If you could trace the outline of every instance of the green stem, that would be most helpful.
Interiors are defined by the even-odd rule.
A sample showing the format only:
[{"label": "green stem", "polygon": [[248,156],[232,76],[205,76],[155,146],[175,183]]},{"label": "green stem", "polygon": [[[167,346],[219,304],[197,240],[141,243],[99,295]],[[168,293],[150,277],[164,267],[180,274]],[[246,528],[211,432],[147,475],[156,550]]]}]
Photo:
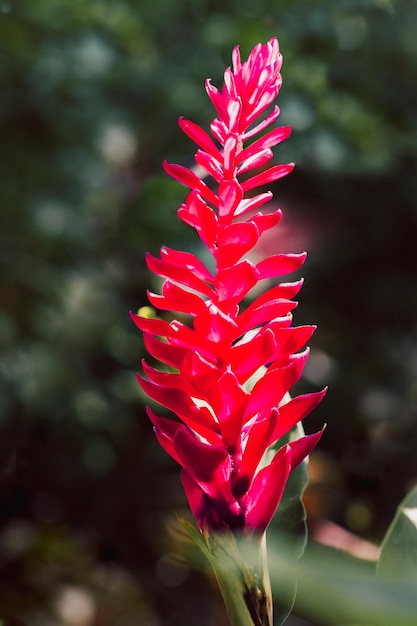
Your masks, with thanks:
[{"label": "green stem", "polygon": [[256,563],[248,562],[241,554],[240,548],[254,556],[252,541],[249,539],[249,546],[244,539],[238,543],[231,542],[229,536],[225,545],[223,539],[215,538],[215,546],[211,548],[211,563],[219,585],[232,626],[272,626],[272,601],[270,584],[266,558],[266,550],[265,535],[256,547],[257,554]]},{"label": "green stem", "polygon": [[184,520],[180,520],[181,525],[207,558],[211,565],[217,580],[231,624],[231,626],[272,626],[272,600],[267,561],[265,534],[261,537],[236,536],[230,532],[205,537],[190,524]]}]

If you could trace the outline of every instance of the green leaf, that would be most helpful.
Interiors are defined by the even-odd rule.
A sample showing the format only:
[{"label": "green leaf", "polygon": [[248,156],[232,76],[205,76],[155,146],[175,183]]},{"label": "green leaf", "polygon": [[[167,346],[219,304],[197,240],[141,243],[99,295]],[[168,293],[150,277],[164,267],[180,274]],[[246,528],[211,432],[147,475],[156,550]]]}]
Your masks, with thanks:
[{"label": "green leaf", "polygon": [[405,498],[400,505],[392,523],[388,530],[381,546],[380,556],[377,567],[377,577],[385,579],[389,579],[393,581],[398,581],[405,580],[409,583],[417,584],[417,485]]},{"label": "green leaf", "polygon": [[[275,578],[274,564],[278,561],[290,574],[295,568],[298,581],[296,611],[310,622],[321,625],[366,626],[415,626],[417,622],[417,597],[415,585],[403,580],[397,583],[390,580],[376,579],[374,571],[374,563],[353,557],[347,553],[317,544],[311,544],[296,566],[291,558],[286,561],[280,546],[270,542],[268,546],[272,582]],[[281,591],[273,585],[274,597]]]},{"label": "green leaf", "polygon": [[201,551],[207,559],[211,562],[211,555],[205,539],[203,535],[199,532],[192,523],[187,520],[183,518],[178,517],[178,520],[183,529]]},{"label": "green leaf", "polygon": [[[270,531],[280,533],[289,534],[294,538],[298,539],[298,546],[297,550],[299,558],[304,551],[306,536],[306,527],[305,522],[306,516],[304,507],[301,501],[302,495],[309,481],[308,464],[307,459],[299,465],[297,469],[290,474],[283,496],[273,520],[270,526]],[[305,434],[302,424],[300,422],[286,437],[279,440],[279,447],[289,442],[304,436]],[[274,445],[273,449],[274,453],[277,449]]]}]

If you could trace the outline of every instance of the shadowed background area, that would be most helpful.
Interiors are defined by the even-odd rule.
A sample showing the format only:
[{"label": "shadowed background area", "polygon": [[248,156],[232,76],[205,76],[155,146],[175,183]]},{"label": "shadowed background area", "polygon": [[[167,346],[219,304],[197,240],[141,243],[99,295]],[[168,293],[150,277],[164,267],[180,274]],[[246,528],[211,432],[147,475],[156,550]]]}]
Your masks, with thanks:
[{"label": "shadowed background area", "polygon": [[[143,344],[127,313],[147,304],[146,289],[156,287],[143,261],[146,249],[156,254],[162,244],[198,252],[196,235],[176,218],[176,211],[187,191],[162,173],[162,158],[191,166],[194,147],[176,125],[180,114],[207,127],[214,114],[203,87],[207,76],[219,87],[234,44],[240,44],[243,59],[257,42],[278,36],[284,58],[280,124],[293,126],[293,136],[275,151],[277,162],[296,161],[296,171],[274,186],[275,201],[285,213],[275,237],[263,241],[263,253],[309,251],[295,323],[315,323],[319,327],[311,343],[312,353],[297,393],[331,386],[326,399],[304,423],[307,433],[329,424],[312,463],[313,480],[306,501],[313,525],[326,521],[365,540],[378,543],[404,494],[417,479],[417,203],[417,4],[404,0],[295,1],[201,0],[0,0],[0,261],[0,616],[3,626],[221,626],[226,623],[213,581],[205,574],[171,558],[178,549],[176,514],[189,515],[176,464],[156,444],[134,375],[144,354]],[[311,624],[307,614],[292,619],[293,626]]]}]

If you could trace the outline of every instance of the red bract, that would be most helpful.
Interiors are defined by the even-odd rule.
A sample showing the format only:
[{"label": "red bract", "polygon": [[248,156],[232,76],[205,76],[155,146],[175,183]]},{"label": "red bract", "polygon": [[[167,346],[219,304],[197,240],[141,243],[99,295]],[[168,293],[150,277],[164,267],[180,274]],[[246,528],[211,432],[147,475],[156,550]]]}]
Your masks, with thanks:
[{"label": "red bract", "polygon": [[[298,439],[280,447],[268,465],[261,464],[264,452],[286,434],[320,402],[326,390],[289,399],[288,391],[301,377],[309,350],[300,351],[314,330],[313,326],[292,327],[291,311],[297,305],[292,299],[300,289],[302,281],[276,284],[246,307],[241,304],[259,282],[298,270],[305,260],[305,254],[278,254],[256,263],[245,257],[258,241],[262,233],[276,225],[282,216],[280,211],[263,214],[254,212],[272,198],[271,192],[253,193],[254,189],[281,178],[293,169],[293,164],[275,165],[258,171],[274,157],[270,148],[290,136],[290,127],[268,129],[280,115],[277,106],[259,121],[278,95],[281,84],[281,56],[276,38],[264,45],[257,45],[243,64],[237,46],[233,52],[233,68],[225,70],[223,90],[219,91],[207,80],[206,91],[218,114],[211,126],[212,137],[192,121],[180,119],[179,126],[199,147],[194,160],[215,183],[204,182],[195,172],[179,165],[163,163],[167,173],[191,189],[177,215],[194,229],[214,259],[214,271],[210,270],[193,254],[162,247],[160,259],[147,254],[147,263],[152,272],[164,278],[161,295],[148,293],[150,302],[157,309],[190,314],[191,325],[175,320],[170,322],[133,315],[133,320],[143,332],[146,347],[152,357],[168,366],[164,372],[144,364],[146,378],[138,377],[141,387],[149,397],[175,414],[180,421],[159,416],[147,409],[158,439],[167,452],[182,466],[182,480],[191,509],[202,531],[208,532],[227,528],[239,532],[264,532],[276,510],[289,475],[310,452],[321,436],[321,432]],[[262,133],[258,139],[247,141]]]}]

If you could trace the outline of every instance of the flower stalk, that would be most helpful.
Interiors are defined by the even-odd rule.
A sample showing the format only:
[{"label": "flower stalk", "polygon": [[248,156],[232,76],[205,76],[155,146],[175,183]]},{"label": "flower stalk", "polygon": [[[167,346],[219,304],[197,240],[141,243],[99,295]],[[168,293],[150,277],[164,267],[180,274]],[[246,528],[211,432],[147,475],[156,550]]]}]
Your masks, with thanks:
[{"label": "flower stalk", "polygon": [[[276,38],[264,45],[258,44],[251,52],[247,61],[242,63],[238,46],[233,50],[232,67],[225,70],[223,88],[219,90],[208,80],[205,88],[217,114],[210,127],[211,135],[192,121],[179,119],[180,128],[197,146],[195,160],[204,177],[183,166],[164,162],[166,172],[190,190],[177,216],[194,229],[213,260],[211,270],[193,253],[162,247],[159,259],[147,253],[146,260],[151,271],[163,279],[161,294],[148,292],[149,303],[158,310],[189,315],[190,323],[131,314],[136,325],[141,329],[148,353],[163,365],[158,369],[143,362],[144,377],[137,375],[140,386],[151,399],[175,414],[178,420],[156,414],[150,407],[147,411],[160,444],[182,466],[181,477],[187,499],[200,531],[199,543],[212,563],[233,625],[272,625],[272,604],[266,564],[265,532],[281,500],[289,475],[306,457],[321,438],[321,431],[281,444],[268,464],[264,464],[265,452],[287,435],[322,399],[326,390],[291,398],[288,393],[301,376],[309,352],[304,347],[316,327],[309,325],[293,327],[291,313],[297,304],[293,299],[302,286],[302,281],[275,283],[253,300],[251,291],[261,283],[299,270],[307,254],[276,254],[254,263],[250,254],[264,232],[278,225],[282,211],[259,211],[272,197],[272,192],[259,189],[292,172],[293,164],[270,165],[273,155],[271,148],[290,136],[291,127],[274,127],[280,111],[273,103],[280,91],[282,58]],[[257,544],[258,562],[247,565],[238,545],[241,540]]]},{"label": "flower stalk", "polygon": [[232,626],[272,626],[273,622],[272,597],[267,561],[266,540],[266,533],[260,538],[239,537],[229,532],[213,534],[205,538],[190,524],[184,520],[179,520],[184,529],[206,557],[209,562],[216,577],[226,608]]}]

